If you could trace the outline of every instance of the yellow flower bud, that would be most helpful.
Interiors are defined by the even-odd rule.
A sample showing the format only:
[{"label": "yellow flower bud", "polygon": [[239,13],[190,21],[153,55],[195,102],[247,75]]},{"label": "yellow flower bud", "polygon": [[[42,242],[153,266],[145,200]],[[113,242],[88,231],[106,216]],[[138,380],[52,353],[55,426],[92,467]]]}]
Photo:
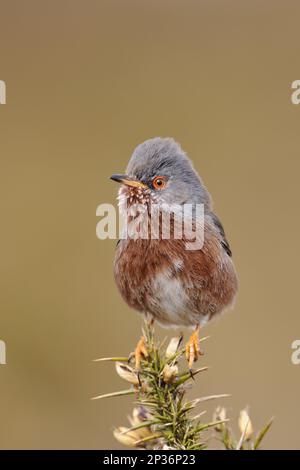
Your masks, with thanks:
[{"label": "yellow flower bud", "polygon": [[168,346],[166,350],[165,357],[168,359],[174,356],[176,353],[179,347],[182,337],[173,337],[170,341]]},{"label": "yellow flower bud", "polygon": [[130,447],[135,447],[136,442],[140,439],[134,431],[128,431],[128,428],[124,427],[117,427],[113,432],[113,434],[117,441],[121,443],[122,445]]},{"label": "yellow flower bud", "polygon": [[164,382],[168,383],[173,381],[176,377],[178,374],[178,368],[176,365],[170,366],[167,363],[164,367],[163,372],[162,371]]},{"label": "yellow flower bud", "polygon": [[[218,406],[215,410],[213,416],[213,421],[225,421],[226,419],[226,410],[224,407]],[[215,429],[220,432],[223,430],[224,426],[224,424],[222,423],[215,425]]]},{"label": "yellow flower bud", "polygon": [[115,366],[118,374],[121,378],[134,385],[139,385],[139,381],[137,373],[128,365],[121,362],[116,362]]},{"label": "yellow flower bud", "polygon": [[244,432],[246,442],[247,441],[252,437],[253,433],[253,429],[252,425],[247,409],[243,409],[240,413],[238,422],[240,431],[243,435]]},{"label": "yellow flower bud", "polygon": [[[140,406],[139,407],[135,407],[133,410],[132,416],[128,417],[130,423],[132,427],[137,426],[150,419],[152,419],[150,415],[144,407]],[[138,436],[138,440],[146,437],[150,435],[151,431],[149,426],[145,426],[140,428],[135,431]]]}]

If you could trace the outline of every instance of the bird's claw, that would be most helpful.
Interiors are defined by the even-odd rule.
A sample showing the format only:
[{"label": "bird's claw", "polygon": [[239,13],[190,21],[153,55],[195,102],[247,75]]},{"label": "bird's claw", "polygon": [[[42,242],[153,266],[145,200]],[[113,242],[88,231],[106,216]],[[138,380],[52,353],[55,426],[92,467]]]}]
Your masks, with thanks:
[{"label": "bird's claw", "polygon": [[134,353],[130,356],[134,356],[135,358],[135,366],[136,370],[140,371],[140,367],[142,358],[147,358],[149,354],[148,353],[146,342],[146,340],[144,336],[142,336],[139,341],[136,347]]},{"label": "bird's claw", "polygon": [[197,360],[200,355],[204,355],[200,349],[199,342],[199,327],[197,327],[193,334],[191,336],[188,342],[187,342],[185,350],[186,354],[186,358],[188,362],[189,370],[192,378],[193,378],[193,374],[192,369],[193,363]]}]

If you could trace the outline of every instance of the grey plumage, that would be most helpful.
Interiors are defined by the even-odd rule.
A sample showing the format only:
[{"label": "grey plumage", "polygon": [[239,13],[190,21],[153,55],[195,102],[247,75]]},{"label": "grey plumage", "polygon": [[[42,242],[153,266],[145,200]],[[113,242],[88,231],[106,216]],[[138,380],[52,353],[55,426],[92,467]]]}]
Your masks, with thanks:
[{"label": "grey plumage", "polygon": [[163,175],[169,177],[169,183],[162,193],[163,201],[169,204],[182,204],[186,203],[195,204],[204,204],[207,211],[211,209],[211,199],[209,194],[200,177],[197,173],[188,157],[177,142],[171,138],[163,138],[157,137],[146,141],[136,147],[129,162],[126,170],[127,174],[147,184],[151,189],[151,181],[157,175]]}]

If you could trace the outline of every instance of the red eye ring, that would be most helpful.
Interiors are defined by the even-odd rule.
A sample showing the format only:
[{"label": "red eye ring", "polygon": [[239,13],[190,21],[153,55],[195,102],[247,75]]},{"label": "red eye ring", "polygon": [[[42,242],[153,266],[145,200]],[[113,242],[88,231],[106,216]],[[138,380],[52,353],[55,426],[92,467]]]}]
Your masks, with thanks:
[{"label": "red eye ring", "polygon": [[152,182],[153,186],[156,190],[161,190],[165,188],[167,182],[166,177],[162,176],[156,176],[153,180]]}]

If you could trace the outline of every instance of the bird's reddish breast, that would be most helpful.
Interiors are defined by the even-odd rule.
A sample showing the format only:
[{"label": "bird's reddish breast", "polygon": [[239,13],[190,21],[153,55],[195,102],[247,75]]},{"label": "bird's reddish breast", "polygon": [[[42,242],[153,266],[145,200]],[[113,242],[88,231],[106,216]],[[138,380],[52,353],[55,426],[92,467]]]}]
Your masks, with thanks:
[{"label": "bird's reddish breast", "polygon": [[115,279],[122,296],[131,307],[139,311],[152,313],[153,316],[163,323],[173,323],[183,325],[196,324],[201,315],[208,320],[214,313],[219,313],[233,301],[237,288],[237,280],[234,267],[230,258],[223,249],[218,238],[208,231],[203,248],[196,251],[186,249],[184,240],[121,240],[117,248],[115,263]]}]

